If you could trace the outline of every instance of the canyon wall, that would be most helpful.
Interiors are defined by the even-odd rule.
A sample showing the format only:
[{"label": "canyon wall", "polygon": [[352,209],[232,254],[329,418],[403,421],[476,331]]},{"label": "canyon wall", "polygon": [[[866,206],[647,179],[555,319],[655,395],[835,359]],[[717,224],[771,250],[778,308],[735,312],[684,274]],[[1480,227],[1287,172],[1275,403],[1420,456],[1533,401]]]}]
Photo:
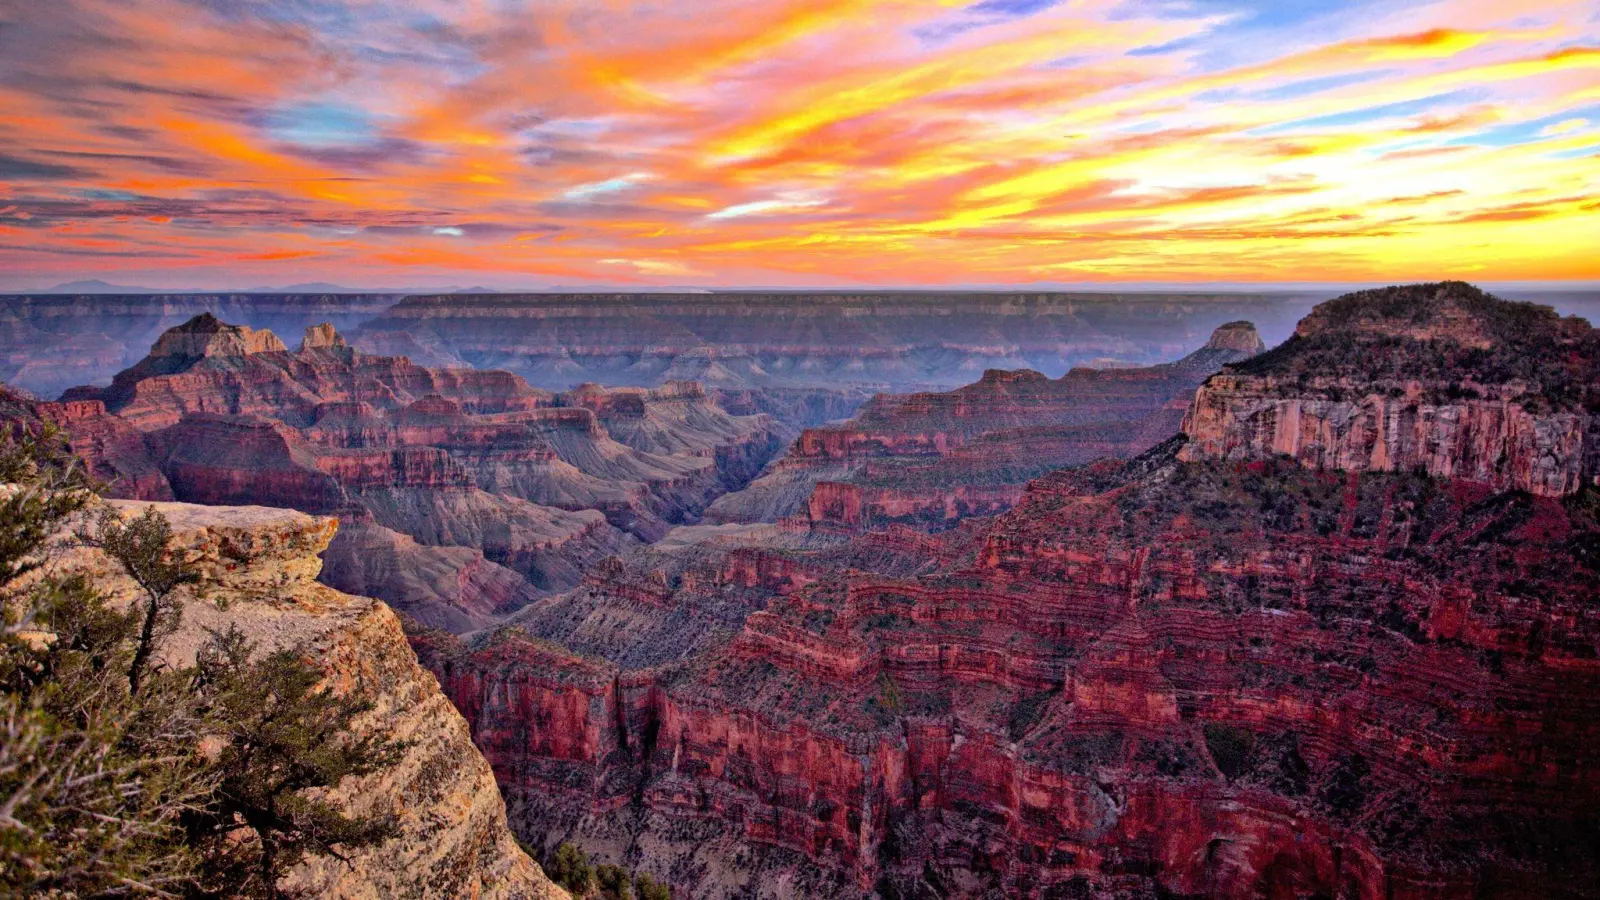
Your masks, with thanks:
[{"label": "canyon wall", "polygon": [[1247,359],[1265,349],[1253,325],[1237,321],[1220,326],[1202,347],[1174,362],[1148,367],[1076,368],[1055,380],[1033,370],[985,372],[977,382],[953,391],[874,396],[848,422],[805,429],[783,457],[744,490],[720,497],[707,511],[707,519],[714,522],[772,522],[792,518],[830,527],[859,528],[896,522],[931,528],[1006,510],[1017,500],[1026,481],[1057,468],[1080,465],[1101,457],[1136,455],[1175,433],[1195,388],[1220,367]]},{"label": "canyon wall", "polygon": [[1246,318],[1258,323],[1274,340],[1284,335],[1317,297],[1306,294],[978,292],[824,292],[721,292],[637,295],[596,293],[419,296],[406,299],[351,334],[356,346],[380,352],[423,352],[520,373],[534,384],[560,391],[581,382],[654,387],[671,380],[695,380],[717,390],[873,387],[878,390],[923,390],[967,384],[987,369],[1035,369],[1057,377],[1076,365],[1148,364],[1178,357],[1222,323]]},{"label": "canyon wall", "polygon": [[1209,380],[1196,394],[1183,428],[1192,439],[1185,458],[1247,459],[1287,454],[1312,467],[1360,471],[1419,471],[1549,496],[1575,493],[1600,473],[1600,416],[1595,416],[1597,338],[1586,320],[1560,317],[1546,307],[1498,301],[1461,282],[1406,288],[1404,293],[1362,292],[1321,305],[1299,325],[1293,338],[1279,349]]},{"label": "canyon wall", "polygon": [[[935,396],[872,404],[850,426],[816,430],[795,449],[830,475],[798,491],[804,520],[681,527],[652,547],[593,570],[579,589],[531,603],[501,628],[465,639],[419,628],[410,640],[465,716],[507,795],[513,829],[539,847],[573,840],[604,860],[651,871],[692,897],[1309,897],[1426,900],[1595,897],[1600,877],[1600,776],[1592,750],[1600,736],[1600,525],[1589,463],[1561,490],[1530,490],[1476,466],[1470,442],[1433,446],[1443,465],[1376,466],[1358,457],[1275,452],[1271,441],[1243,452],[1219,452],[1201,414],[1189,413],[1190,436],[1174,435],[1125,460],[1100,460],[1034,477],[1005,512],[943,531],[873,525],[874,483],[854,475],[857,457],[942,460],[977,447],[954,423],[993,413],[1000,433],[1016,428],[1008,406]],[[1280,349],[1228,365],[1188,402],[1150,401],[1168,424],[1245,378],[1272,377],[1280,400],[1310,404],[1390,394],[1396,378],[1425,383],[1421,403],[1449,402],[1447,383],[1513,392],[1530,416],[1579,415],[1600,382],[1590,327],[1444,284],[1336,300]],[[980,389],[1006,399],[1055,381],[1028,373],[988,376]],[[942,425],[870,432],[860,423],[895,417]],[[1524,335],[1566,350],[1535,356]],[[1004,482],[971,478],[969,492]]]},{"label": "canyon wall", "polygon": [[396,294],[261,293],[105,294],[28,294],[0,296],[0,381],[49,399],[71,387],[87,384],[106,385],[116,373],[136,363],[163,332],[199,314],[210,313],[231,322],[284,335],[297,335],[306,327],[323,321],[346,330],[378,315],[402,298]]},{"label": "canyon wall", "polygon": [[[511,629],[467,647],[442,634],[413,635],[419,653],[466,716],[513,806],[514,828],[546,847],[569,838],[660,874],[695,896],[849,896],[932,883],[955,895],[1059,896],[1061,891],[1164,892],[1178,896],[1508,897],[1581,896],[1597,862],[1584,846],[1600,784],[1588,750],[1600,720],[1596,575],[1576,550],[1599,533],[1590,513],[1410,476],[1327,477],[1286,463],[1179,463],[1170,446],[1153,470],[1046,479],[990,529],[974,565],[914,580],[853,576],[787,591],[747,618],[735,638],[681,661],[638,668],[574,654]],[[751,863],[739,874],[708,868],[707,856],[738,852]],[[633,602],[672,607],[670,590]]]},{"label": "canyon wall", "polygon": [[543,594],[576,586],[589,566],[696,517],[721,493],[743,486],[781,447],[786,431],[766,414],[735,416],[721,409],[699,384],[676,382],[657,390],[587,388],[570,394],[545,393],[508,372],[425,368],[403,357],[373,356],[354,349],[330,324],[313,325],[293,352],[272,333],[230,324],[206,313],[162,334],[142,361],[117,375],[108,388],[74,388],[58,403],[29,402],[30,414],[65,426],[73,447],[116,496],[220,504],[256,503],[338,516],[352,525],[332,546],[326,577],[336,586],[373,593],[429,624],[465,630],[484,627]]}]

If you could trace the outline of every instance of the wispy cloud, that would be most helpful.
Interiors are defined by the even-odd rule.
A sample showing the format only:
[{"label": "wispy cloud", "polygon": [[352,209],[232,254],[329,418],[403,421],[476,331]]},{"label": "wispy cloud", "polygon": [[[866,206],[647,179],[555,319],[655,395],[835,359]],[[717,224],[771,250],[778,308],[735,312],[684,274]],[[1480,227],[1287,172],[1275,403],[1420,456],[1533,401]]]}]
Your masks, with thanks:
[{"label": "wispy cloud", "polygon": [[702,0],[693,4],[573,0],[464,4],[435,0],[51,0],[0,12],[0,280],[26,283],[137,270],[143,283],[180,285],[202,272],[235,283],[329,280],[396,283],[419,271],[454,280],[524,276],[545,282],[995,282],[1078,278],[1148,280],[1362,280],[1459,274],[1492,278],[1600,278],[1600,217],[1580,199],[1600,195],[1596,121],[1600,123],[1600,25],[1590,0],[1522,4],[1189,0]]},{"label": "wispy cloud", "polygon": [[808,209],[824,205],[826,201],[814,199],[785,198],[750,202],[733,205],[709,214],[707,218],[715,220],[721,220],[770,214],[793,210]]}]

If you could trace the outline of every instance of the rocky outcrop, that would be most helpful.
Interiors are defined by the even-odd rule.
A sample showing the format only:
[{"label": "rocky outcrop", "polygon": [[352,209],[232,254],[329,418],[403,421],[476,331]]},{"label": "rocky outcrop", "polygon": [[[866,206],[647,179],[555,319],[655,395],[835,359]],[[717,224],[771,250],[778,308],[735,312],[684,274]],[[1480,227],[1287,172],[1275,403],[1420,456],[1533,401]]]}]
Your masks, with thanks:
[{"label": "rocky outcrop", "polygon": [[[1599,623],[1589,614],[1600,580],[1579,549],[1600,531],[1587,508],[1412,475],[1333,478],[1286,463],[1179,463],[1170,445],[1155,457],[1046,478],[992,527],[970,566],[918,579],[849,576],[791,589],[748,618],[731,643],[659,668],[632,668],[626,638],[586,645],[617,664],[507,633],[465,648],[439,637],[420,653],[463,710],[497,772],[524,837],[548,847],[570,836],[670,878],[694,896],[861,896],[886,884],[908,892],[927,879],[956,896],[1091,895],[1445,897],[1583,896],[1598,860],[1571,842],[1585,840],[1600,781],[1586,760],[1600,714]],[[722,851],[747,860],[739,878],[705,862]]]},{"label": "rocky outcrop", "polygon": [[519,572],[489,560],[481,549],[459,546],[439,546],[420,543],[414,538],[363,519],[345,520],[325,554],[321,581],[339,590],[356,595],[394,598],[389,605],[423,625],[461,633],[480,629],[546,595]]},{"label": "rocky outcrop", "polygon": [[144,431],[176,424],[184,415],[203,412],[271,417],[297,428],[311,424],[320,405],[334,402],[363,403],[380,410],[397,410],[431,395],[456,400],[468,413],[489,414],[529,410],[550,405],[550,395],[529,388],[525,382],[506,372],[424,368],[403,357],[368,356],[343,345],[334,333],[312,329],[310,344],[291,354],[273,334],[226,324],[207,313],[163,334],[143,361],[117,375],[108,389],[76,388],[63,395],[64,400],[99,399],[112,412]]},{"label": "rocky outcrop", "polygon": [[1267,348],[1257,331],[1253,323],[1246,321],[1237,321],[1224,324],[1215,330],[1203,349],[1236,353],[1248,358],[1264,352]]},{"label": "rocky outcrop", "polygon": [[1560,319],[1547,308],[1499,301],[1461,283],[1446,283],[1355,294],[1319,306],[1285,345],[1250,363],[1232,366],[1199,389],[1183,426],[1191,440],[1185,458],[1249,459],[1284,453],[1314,467],[1361,471],[1424,471],[1440,477],[1463,479],[1552,497],[1573,493],[1600,475],[1600,417],[1596,416],[1595,376],[1600,370],[1600,339],[1583,319]]},{"label": "rocky outcrop", "polygon": [[325,349],[338,349],[350,346],[345,339],[334,327],[331,323],[321,323],[307,327],[300,349],[302,353],[310,350]]},{"label": "rocky outcrop", "polygon": [[[355,813],[388,808],[399,815],[399,834],[381,845],[349,854],[348,862],[315,854],[286,878],[283,887],[315,896],[359,900],[383,897],[559,899],[567,895],[548,880],[507,831],[503,804],[486,761],[472,745],[466,724],[408,646],[398,617],[380,602],[341,593],[316,582],[321,552],[335,532],[335,521],[286,510],[156,504],[174,526],[174,543],[202,572],[202,589],[186,606],[181,630],[162,645],[161,655],[169,664],[186,665],[211,629],[238,626],[262,653],[290,647],[320,665],[335,690],[363,689],[376,704],[358,725],[409,743],[402,758],[389,769],[341,783],[328,798]],[[96,572],[114,594],[133,594],[136,588],[95,552],[80,550],[63,564]],[[142,510],[148,504],[122,503],[128,514]]]},{"label": "rocky outcrop", "polygon": [[209,357],[236,357],[262,353],[287,353],[287,346],[270,331],[258,331],[245,326],[228,325],[209,313],[204,313],[184,324],[166,331],[151,348],[149,356],[156,359],[194,360]]},{"label": "rocky outcrop", "polygon": [[660,455],[685,455],[712,459],[723,486],[730,491],[742,488],[779,452],[784,431],[767,415],[733,416],[714,403],[700,383],[672,381],[655,390],[607,389],[588,384],[558,398],[559,403],[592,410],[611,437],[638,451]]},{"label": "rocky outcrop", "polygon": [[108,412],[101,401],[86,400],[56,403],[40,402],[28,404],[28,416],[53,423],[66,434],[71,452],[87,464],[91,475],[103,484],[105,495],[118,498],[138,498],[169,501],[175,497],[169,480],[159,464],[151,455],[144,435],[124,421]]},{"label": "rocky outcrop", "polygon": [[[1183,428],[1195,438],[1190,457],[1257,458],[1277,454],[1290,455],[1311,466],[1348,470],[1405,471],[1420,469],[1436,476],[1466,479],[1553,497],[1573,493],[1600,474],[1600,417],[1578,412],[1539,414],[1528,411],[1515,391],[1499,398],[1436,402],[1421,383],[1408,385],[1398,397],[1376,392],[1341,400],[1370,386],[1342,380],[1312,386],[1311,396],[1283,397],[1280,385],[1269,379],[1227,375],[1215,378],[1199,392]],[[1479,394],[1506,393],[1484,386]]]},{"label": "rocky outcrop", "polygon": [[[441,634],[412,637],[485,746],[523,838],[543,847],[575,839],[606,860],[653,871],[696,898],[854,896],[1512,898],[1596,896],[1599,780],[1590,749],[1600,737],[1600,574],[1592,548],[1600,535],[1591,485],[1560,495],[1423,467],[1335,472],[1304,455],[1218,454],[1178,434],[1125,461],[1101,460],[1035,477],[1007,513],[948,530],[877,532],[869,521],[878,483],[857,473],[874,464],[987,457],[987,434],[1019,443],[1046,433],[1008,420],[1057,380],[1029,373],[991,373],[971,391],[992,403],[935,395],[876,402],[846,428],[818,429],[802,447],[829,476],[802,496],[803,521],[678,528],[647,553],[595,568],[580,590],[530,603],[506,629],[465,642]],[[1274,376],[1278,401],[1318,402],[1329,378],[1382,386],[1393,376],[1433,385],[1425,401],[1439,404],[1443,371],[1475,360],[1473,385],[1526,384],[1520,407],[1531,416],[1570,414],[1596,381],[1584,362],[1585,330],[1535,312],[1449,298],[1470,311],[1413,335],[1346,309],[1349,338],[1316,331],[1212,379],[1201,397],[1236,378]],[[1514,336],[1538,334],[1572,339],[1551,367]],[[1079,378],[1143,390],[1139,374],[1116,370]],[[1207,354],[1254,347],[1227,328]],[[857,428],[898,418],[953,427]],[[997,430],[969,438],[962,424],[987,416]],[[703,612],[720,590],[731,596],[714,624]],[[1179,410],[1166,398],[1151,407],[1170,424]],[[899,561],[920,554],[933,562],[918,570]]]}]

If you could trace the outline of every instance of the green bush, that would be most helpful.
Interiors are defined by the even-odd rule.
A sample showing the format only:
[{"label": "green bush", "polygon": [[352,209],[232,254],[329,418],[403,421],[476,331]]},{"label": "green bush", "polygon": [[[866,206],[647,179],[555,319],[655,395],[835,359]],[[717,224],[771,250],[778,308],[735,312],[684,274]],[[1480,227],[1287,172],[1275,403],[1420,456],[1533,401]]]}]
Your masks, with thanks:
[{"label": "green bush", "polygon": [[666,885],[658,881],[648,873],[639,873],[635,880],[635,890],[640,900],[671,900],[671,891]]},{"label": "green bush", "polygon": [[562,842],[554,853],[548,867],[548,874],[552,880],[578,897],[585,894],[595,885],[595,870],[584,851],[570,842]]},{"label": "green bush", "polygon": [[630,878],[627,872],[619,866],[603,864],[597,867],[595,871],[595,879],[603,896],[608,900],[633,900],[633,892]]},{"label": "green bush", "polygon": [[88,537],[143,590],[126,610],[113,606],[95,584],[81,576],[22,579],[38,569],[44,548],[90,500],[92,485],[63,451],[53,430],[23,426],[0,435],[0,480],[17,487],[0,505],[0,860],[0,896],[126,896],[279,897],[278,876],[312,851],[338,856],[388,837],[394,825],[387,815],[348,817],[316,797],[348,776],[365,774],[392,763],[402,748],[378,737],[352,738],[348,726],[371,706],[358,691],[336,698],[321,683],[321,671],[287,650],[257,659],[238,631],[213,635],[195,667],[183,669],[151,665],[183,614],[184,586],[196,581],[194,572],[168,549],[171,527],[153,507],[130,521],[108,509]]}]

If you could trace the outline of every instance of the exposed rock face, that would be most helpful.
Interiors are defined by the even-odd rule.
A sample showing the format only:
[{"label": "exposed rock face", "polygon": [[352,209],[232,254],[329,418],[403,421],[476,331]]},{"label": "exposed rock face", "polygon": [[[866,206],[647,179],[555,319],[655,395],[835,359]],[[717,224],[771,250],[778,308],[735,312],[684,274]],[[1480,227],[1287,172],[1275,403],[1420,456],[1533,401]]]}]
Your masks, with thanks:
[{"label": "exposed rock face", "polygon": [[172,500],[174,495],[166,475],[148,454],[144,435],[120,418],[108,413],[100,400],[86,400],[56,403],[40,402],[29,404],[29,416],[54,423],[68,435],[72,452],[89,464],[91,475],[105,484],[105,494],[112,497]]},{"label": "exposed rock face", "polygon": [[1224,324],[1215,330],[1203,349],[1227,351],[1243,354],[1248,357],[1264,352],[1267,348],[1251,322],[1239,321]]},{"label": "exposed rock face", "polygon": [[[1315,467],[1350,470],[1405,471],[1419,468],[1437,476],[1459,478],[1550,496],[1573,493],[1600,473],[1600,419],[1586,413],[1533,414],[1517,398],[1431,403],[1420,385],[1395,398],[1381,393],[1348,400],[1278,396],[1273,382],[1228,375],[1215,378],[1199,394],[1184,427],[1196,436],[1191,456],[1212,455],[1227,458],[1252,458],[1284,453]],[[1342,385],[1336,382],[1324,386],[1339,394]]]},{"label": "exposed rock face", "polygon": [[559,402],[592,410],[611,437],[633,449],[651,454],[695,456],[714,460],[719,478],[725,487],[736,491],[756,476],[767,461],[779,452],[784,432],[769,416],[733,416],[715,404],[699,382],[672,381],[655,390],[627,389],[605,389],[589,384],[561,397]]},{"label": "exposed rock face", "polygon": [[[876,399],[845,425],[809,428],[788,458],[711,512],[747,503],[724,524],[679,524],[750,462],[727,448],[761,444],[753,422],[729,431],[694,390],[578,390],[490,413],[474,397],[336,389],[292,428],[281,417],[249,434],[284,445],[258,483],[301,492],[303,472],[326,477],[364,515],[338,568],[351,582],[428,595],[429,622],[472,635],[414,628],[409,640],[465,718],[501,784],[518,835],[547,850],[570,838],[601,859],[656,873],[688,897],[1336,898],[1340,900],[1520,900],[1599,897],[1600,587],[1600,523],[1587,419],[1599,381],[1589,326],[1450,284],[1355,295],[1320,307],[1289,343],[1247,362],[1260,340],[1233,322],[1179,364],[1046,373],[996,369],[961,391]],[[716,373],[728,398],[758,369],[830,372],[807,322],[793,328],[786,358],[724,352],[742,332],[710,301],[684,301],[639,328],[671,354],[608,357],[630,333],[622,299],[564,310],[554,298],[409,303],[418,340],[479,362],[501,352],[567,377],[617,365],[653,385],[690,368]],[[605,516],[660,540],[585,564],[578,584],[508,599],[506,572],[546,540],[523,506],[533,491],[598,497],[611,484]],[[242,427],[238,410],[174,427]],[[425,543],[435,533],[473,542],[468,554]],[[320,369],[359,350],[310,348]],[[409,560],[413,577],[391,578],[381,559]],[[892,304],[825,320],[886,318]],[[908,363],[885,356],[860,365],[870,372]],[[515,343],[565,334],[555,349]],[[1193,439],[1172,435],[1187,411]]]},{"label": "exposed rock face", "polygon": [[209,313],[203,313],[181,326],[169,330],[151,347],[150,356],[154,358],[168,357],[187,360],[209,357],[235,357],[260,353],[287,352],[287,348],[280,339],[269,331],[258,331],[247,327],[226,324]]},{"label": "exposed rock face", "polygon": [[271,334],[229,325],[206,313],[160,337],[150,357],[118,375],[109,389],[78,388],[61,404],[32,403],[36,416],[74,421],[74,446],[124,496],[218,504],[254,503],[289,507],[360,523],[332,546],[326,579],[339,587],[373,593],[427,623],[466,631],[482,627],[547,593],[574,587],[594,562],[665,534],[674,522],[693,521],[719,494],[744,486],[778,450],[787,431],[765,414],[733,416],[717,406],[699,384],[675,382],[656,390],[586,388],[563,396],[537,391],[509,372],[422,368],[403,358],[372,356],[355,350],[327,323],[309,327],[298,351],[290,353]]},{"label": "exposed rock face", "polygon": [[1462,283],[1445,283],[1354,294],[1321,305],[1301,323],[1293,339],[1272,352],[1213,378],[1197,393],[1183,429],[1193,438],[1185,457],[1256,458],[1285,453],[1315,467],[1383,471],[1421,471],[1549,496],[1573,493],[1600,473],[1600,395],[1594,388],[1600,368],[1600,341],[1585,320],[1559,318],[1547,308],[1497,301]]},{"label": "exposed rock face", "polygon": [[151,355],[114,378],[109,389],[75,388],[62,396],[65,400],[101,399],[109,410],[144,431],[173,425],[186,414],[202,412],[270,417],[299,428],[313,422],[319,405],[333,402],[366,403],[375,409],[394,410],[433,395],[456,401],[469,414],[491,414],[530,410],[551,405],[550,395],[530,388],[522,380],[505,372],[422,368],[405,358],[362,355],[324,335],[293,354],[272,334],[225,324],[206,314],[165,333],[152,348]]},{"label": "exposed rock face", "polygon": [[[805,521],[678,528],[649,550],[593,569],[580,589],[530,603],[507,628],[469,640],[419,631],[412,642],[466,716],[506,792],[514,828],[535,845],[574,839],[604,859],[654,871],[693,897],[1308,897],[1427,900],[1598,896],[1600,779],[1591,749],[1600,738],[1600,524],[1593,486],[1567,494],[1504,491],[1496,482],[1363,467],[1343,475],[1268,453],[1222,458],[1178,435],[1125,462],[1101,461],[1035,478],[1009,512],[937,534],[863,527],[873,495],[852,467],[876,454],[942,460],[977,446],[960,424],[988,415],[1002,433],[1052,379],[1033,373],[993,373],[978,385],[988,404],[942,395],[874,404],[858,420],[955,423],[950,428],[816,429],[798,448],[832,476],[799,493]],[[1419,358],[1382,350],[1413,339],[1380,323],[1369,354],[1302,338],[1212,380],[1206,390],[1284,367],[1281,400],[1312,401],[1332,377],[1361,389]],[[1440,371],[1488,355],[1497,367],[1540,366],[1503,342],[1542,316],[1487,300],[1427,331]],[[1577,326],[1557,323],[1577,342],[1527,394],[1552,408],[1593,388]],[[1205,353],[1244,353],[1254,344],[1227,328]],[[1171,423],[1183,405],[1151,403]]]},{"label": "exposed rock face", "polygon": [[344,521],[326,553],[322,582],[351,594],[404,598],[404,614],[427,626],[462,632],[477,630],[545,595],[520,573],[488,559],[482,550],[460,546],[428,545],[368,520]]},{"label": "exposed rock face", "polygon": [[[550,845],[569,836],[670,877],[695,896],[860,896],[885,879],[907,891],[930,873],[954,895],[1056,896],[1070,890],[1117,895],[1425,897],[1584,896],[1597,859],[1568,842],[1588,833],[1600,786],[1586,761],[1600,721],[1596,571],[1572,553],[1600,534],[1590,512],[1410,475],[1333,478],[1284,463],[1178,463],[1169,448],[1156,458],[1038,482],[1019,506],[995,523],[972,566],[915,580],[857,576],[789,591],[749,618],[731,643],[661,670],[581,659],[506,631],[478,647],[454,648],[444,636],[414,638],[496,768],[524,837]],[[737,879],[706,861],[736,851],[748,860]],[[628,640],[587,646],[626,660]]]},{"label": "exposed rock face", "polygon": [[301,352],[318,349],[334,349],[347,347],[348,343],[341,334],[337,332],[331,323],[321,323],[307,328],[300,348]]},{"label": "exposed rock face", "polygon": [[867,390],[858,388],[784,388],[766,387],[758,389],[723,387],[713,391],[717,405],[734,415],[768,414],[775,420],[790,428],[806,428],[849,418],[871,396]]},{"label": "exposed rock face", "polygon": [[[1106,456],[1132,456],[1175,434],[1193,390],[1213,371],[1259,352],[1262,342],[1250,322],[1235,322],[1219,327],[1205,345],[1177,362],[1148,367],[1073,370],[1056,380],[1032,370],[988,370],[977,383],[949,392],[875,396],[847,423],[805,429],[785,457],[744,491],[724,495],[708,511],[708,520],[720,522],[768,522],[793,517],[814,523],[853,528],[890,522],[942,525],[970,516],[1000,513],[1017,501],[1027,480],[1052,470]],[[847,496],[854,498],[841,507],[836,501]]]},{"label": "exposed rock face", "polygon": [[557,399],[506,373],[424,369],[402,359],[367,356],[352,349],[329,326],[310,327],[300,350],[291,354],[274,338],[203,316],[159,339],[154,353],[103,390],[81,388],[62,404],[34,404],[44,416],[83,422],[73,447],[119,485],[124,495],[217,504],[257,503],[289,507],[363,523],[333,547],[328,577],[343,587],[371,591],[428,622],[468,630],[486,625],[546,592],[576,586],[587,566],[636,543],[606,519],[650,538],[665,532],[669,521],[693,517],[719,493],[747,478],[777,450],[777,430],[765,416],[733,417],[719,410],[694,384],[621,396],[628,410],[605,407],[624,437],[660,452],[636,449],[613,438],[593,409],[555,406]]},{"label": "exposed rock face", "polygon": [[[188,664],[210,628],[238,625],[263,653],[291,647],[321,665],[335,690],[364,689],[377,703],[359,727],[381,730],[411,745],[397,765],[372,775],[342,782],[329,798],[356,813],[387,807],[400,815],[400,834],[384,844],[351,854],[348,863],[317,855],[287,876],[284,886],[318,897],[366,900],[395,897],[440,898],[479,897],[509,900],[566,897],[519,848],[506,827],[504,806],[487,763],[473,746],[465,723],[409,649],[398,617],[379,601],[344,594],[314,582],[321,564],[317,556],[334,534],[335,522],[287,510],[156,504],[173,524],[176,542],[203,572],[205,598],[188,601],[181,631],[163,644],[161,654],[172,664]],[[136,588],[95,552],[82,550],[70,563],[99,573],[111,591],[132,594]],[[130,514],[148,504],[122,503]]]}]

